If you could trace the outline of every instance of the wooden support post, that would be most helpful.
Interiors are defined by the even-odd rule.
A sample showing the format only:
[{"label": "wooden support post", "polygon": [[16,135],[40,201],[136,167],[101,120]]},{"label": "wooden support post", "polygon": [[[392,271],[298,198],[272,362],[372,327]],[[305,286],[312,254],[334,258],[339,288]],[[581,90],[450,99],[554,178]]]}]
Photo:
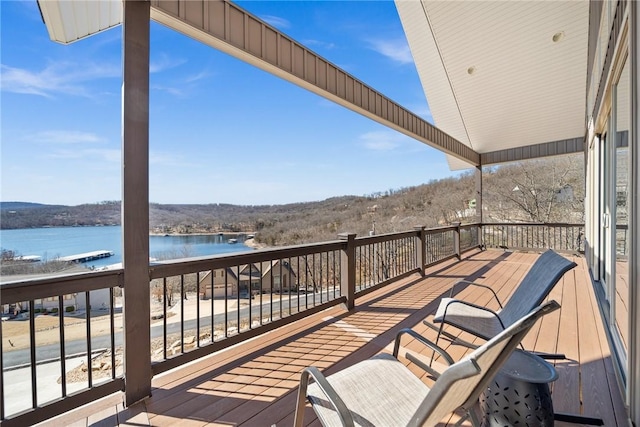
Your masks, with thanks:
[{"label": "wooden support post", "polygon": [[346,241],[346,246],[342,249],[340,258],[341,266],[341,294],[347,298],[346,306],[347,310],[351,310],[355,308],[355,281],[356,277],[355,270],[355,233],[340,233],[338,236],[340,240]]},{"label": "wooden support post", "polygon": [[417,246],[416,256],[417,260],[416,261],[420,269],[420,273],[423,278],[425,276],[426,262],[426,239],[425,226],[417,226],[413,228],[416,232],[416,248]]},{"label": "wooden support post", "polygon": [[482,165],[478,165],[475,170],[476,201],[476,219],[478,223],[478,244],[481,249],[485,249],[482,226],[483,224],[483,178]]},{"label": "wooden support post", "polygon": [[149,1],[124,0],[123,5],[123,55],[122,166],[122,229],[124,284],[124,318],[126,405],[130,405],[151,395],[150,322],[149,251],[149,76],[150,22],[150,5]]}]

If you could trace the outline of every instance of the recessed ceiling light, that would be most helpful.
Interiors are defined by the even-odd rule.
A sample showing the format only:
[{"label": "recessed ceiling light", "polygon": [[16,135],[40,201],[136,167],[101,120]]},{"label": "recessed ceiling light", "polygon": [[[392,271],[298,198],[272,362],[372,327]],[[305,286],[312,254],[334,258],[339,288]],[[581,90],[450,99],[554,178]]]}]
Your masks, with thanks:
[{"label": "recessed ceiling light", "polygon": [[559,42],[563,39],[565,35],[563,31],[561,31],[556,33],[555,33],[552,38],[553,42],[555,43]]},{"label": "recessed ceiling light", "polygon": [[476,72],[476,68],[473,66],[472,66],[467,69],[467,73],[470,75],[472,75]]}]

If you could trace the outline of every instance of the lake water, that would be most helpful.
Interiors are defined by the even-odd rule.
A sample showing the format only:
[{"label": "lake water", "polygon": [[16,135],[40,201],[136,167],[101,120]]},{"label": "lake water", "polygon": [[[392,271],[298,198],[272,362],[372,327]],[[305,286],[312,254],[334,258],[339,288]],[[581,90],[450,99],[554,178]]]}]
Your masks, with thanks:
[{"label": "lake water", "polygon": [[[122,262],[121,231],[121,226],[105,226],[101,227],[71,227],[0,230],[0,248],[10,250],[21,256],[36,255],[49,260],[59,257],[72,255],[101,250],[113,251],[114,255],[110,257],[85,263],[87,267],[101,267]],[[237,252],[244,252],[253,250],[243,244],[245,236],[225,235],[189,235],[187,236],[150,236],[150,257],[158,259],[172,259],[188,257],[203,256]],[[237,243],[233,244],[227,241],[232,238],[237,239]]]}]

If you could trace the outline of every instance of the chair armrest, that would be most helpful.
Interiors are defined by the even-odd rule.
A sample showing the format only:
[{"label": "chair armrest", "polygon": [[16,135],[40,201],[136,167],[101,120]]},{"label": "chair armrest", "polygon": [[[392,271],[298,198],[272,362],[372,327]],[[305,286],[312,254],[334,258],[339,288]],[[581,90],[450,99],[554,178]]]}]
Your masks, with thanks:
[{"label": "chair armrest", "polygon": [[455,286],[459,284],[465,284],[480,287],[488,290],[492,293],[500,308],[502,310],[503,306],[496,293],[492,288],[486,285],[478,283],[465,280],[460,280],[453,285],[450,291],[450,297],[453,298],[453,294],[455,289]]},{"label": "chair armrest", "polygon": [[[494,311],[486,307],[472,303],[461,300],[453,299],[446,303],[442,317],[441,323],[447,323],[446,320],[447,311],[452,304],[460,304],[475,308],[476,309],[481,310],[490,314],[497,318],[503,330],[506,328],[497,312]],[[452,324],[459,327],[460,326],[450,322]],[[426,324],[426,319],[422,322]]]},{"label": "chair armrest", "polygon": [[397,334],[394,346],[393,355],[397,359],[399,351],[400,343],[402,335],[406,334],[410,335],[424,345],[435,351],[443,357],[449,365],[456,363],[447,352],[436,344],[427,339],[420,334],[409,328],[404,328]]},{"label": "chair armrest", "polygon": [[351,413],[344,402],[327,380],[325,376],[315,367],[311,366],[306,368],[302,371],[298,393],[298,398],[294,422],[294,426],[298,427],[302,425],[302,420],[307,392],[307,388],[310,375],[314,380],[320,389],[328,399],[331,404],[338,413],[343,426],[348,427],[354,427],[354,422]]}]

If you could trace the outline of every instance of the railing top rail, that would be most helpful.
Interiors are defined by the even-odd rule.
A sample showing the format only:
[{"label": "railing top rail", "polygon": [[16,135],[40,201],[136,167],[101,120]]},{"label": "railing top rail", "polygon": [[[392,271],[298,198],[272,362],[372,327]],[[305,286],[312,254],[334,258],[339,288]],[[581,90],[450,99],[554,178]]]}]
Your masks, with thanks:
[{"label": "railing top rail", "polygon": [[468,223],[466,224],[462,224],[459,226],[461,229],[472,228],[478,227],[482,225],[479,223]]},{"label": "railing top rail", "polygon": [[208,256],[179,259],[153,263],[149,268],[151,279],[166,277],[176,275],[194,273],[214,269],[221,269],[233,266],[256,263],[267,261],[314,254],[316,253],[333,251],[342,249],[347,243],[343,241],[338,240],[326,242],[274,248],[261,249],[250,252],[232,253],[213,256]]},{"label": "railing top rail", "polygon": [[428,234],[436,234],[442,232],[450,231],[454,231],[459,227],[456,225],[452,225],[448,226],[445,226],[430,228],[425,229],[425,233]]},{"label": "railing top rail", "polygon": [[123,286],[123,275],[124,271],[120,269],[104,271],[81,273],[63,276],[57,276],[16,281],[9,282],[0,284],[0,298],[2,304],[9,304],[55,296],[72,294],[106,288]]},{"label": "railing top rail", "polygon": [[480,225],[485,226],[541,226],[564,227],[583,227],[586,225],[583,223],[546,223],[524,222],[484,222]]},{"label": "railing top rail", "polygon": [[387,233],[370,236],[366,236],[356,237],[356,246],[362,246],[370,244],[382,242],[383,241],[396,240],[409,237],[414,237],[419,235],[419,231],[411,230],[413,231],[397,232]]}]

